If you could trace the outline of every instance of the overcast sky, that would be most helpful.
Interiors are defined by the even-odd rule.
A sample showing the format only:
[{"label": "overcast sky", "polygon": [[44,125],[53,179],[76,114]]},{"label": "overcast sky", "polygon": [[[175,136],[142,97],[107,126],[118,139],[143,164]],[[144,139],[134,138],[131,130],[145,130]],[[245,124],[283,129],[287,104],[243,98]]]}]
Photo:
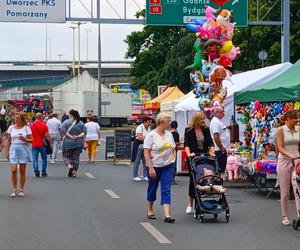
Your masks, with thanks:
[{"label": "overcast sky", "polygon": [[[45,60],[46,56],[46,24],[20,23],[0,23],[0,61],[9,60],[17,60],[21,61],[28,60]],[[101,24],[102,48],[102,60],[124,60],[124,56],[127,50],[127,47],[123,40],[133,31],[141,30],[144,26],[140,25],[113,25]],[[58,54],[63,54],[61,60],[72,60],[73,56],[73,31],[69,27],[72,23],[64,24],[47,24],[48,30],[48,61],[50,57],[50,39],[51,41],[51,60],[59,60]],[[89,45],[89,51],[88,60],[97,60],[98,25],[89,23],[81,26],[81,44],[80,48],[81,60],[87,60],[87,29],[92,30],[88,33]],[[118,18],[118,16],[108,4],[108,2],[113,6],[120,16],[124,16],[123,6],[124,0],[101,0],[101,16],[104,18]],[[145,6],[145,0],[127,0],[127,18],[133,18],[134,13]],[[72,0],[72,17],[88,17],[88,12],[84,9],[79,0]],[[75,57],[78,57],[78,47],[77,30],[76,32],[76,43],[75,47],[76,51]],[[89,8],[92,0],[81,0]]]}]

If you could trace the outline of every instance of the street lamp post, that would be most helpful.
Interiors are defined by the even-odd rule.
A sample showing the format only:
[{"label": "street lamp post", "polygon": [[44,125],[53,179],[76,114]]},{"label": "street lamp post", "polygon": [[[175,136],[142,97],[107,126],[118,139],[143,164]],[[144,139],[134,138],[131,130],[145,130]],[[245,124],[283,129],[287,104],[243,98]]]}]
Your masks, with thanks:
[{"label": "street lamp post", "polygon": [[45,36],[46,40],[45,38],[46,42],[46,64],[47,66],[47,61],[48,61],[47,57],[48,51],[48,46],[47,42],[48,38],[48,28],[46,23],[46,32]]},{"label": "street lamp post", "polygon": [[89,46],[89,32],[91,32],[91,30],[89,29],[85,29],[85,30],[87,34],[86,50],[86,61],[88,61],[89,52],[89,48],[88,50]]},{"label": "street lamp post", "polygon": [[84,24],[86,24],[86,22],[72,22],[73,24],[77,24],[78,26],[78,74],[80,74],[80,26]]},{"label": "street lamp post", "polygon": [[71,28],[73,31],[73,60],[72,67],[73,77],[75,74],[75,31],[76,27],[72,26],[71,26],[67,28]]}]

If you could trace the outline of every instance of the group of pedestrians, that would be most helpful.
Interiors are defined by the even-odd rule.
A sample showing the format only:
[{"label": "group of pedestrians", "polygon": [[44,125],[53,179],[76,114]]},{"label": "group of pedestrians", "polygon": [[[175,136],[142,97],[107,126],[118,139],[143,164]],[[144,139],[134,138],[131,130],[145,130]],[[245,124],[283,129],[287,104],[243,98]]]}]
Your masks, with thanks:
[{"label": "group of pedestrians", "polygon": [[[174,164],[176,160],[176,144],[170,130],[170,126],[171,118],[168,114],[160,113],[156,120],[157,128],[150,132],[143,139],[144,156],[146,161],[147,172],[149,177],[147,192],[147,219],[156,219],[153,209],[159,182],[161,186],[161,203],[164,213],[164,221],[170,223],[175,221],[170,212],[171,198],[171,185],[174,168]],[[278,167],[277,171],[281,197],[282,225],[291,225],[288,215],[288,203],[291,182],[293,187],[295,198],[296,210],[298,218],[298,222],[300,222],[300,195],[299,182],[296,170],[300,171],[300,136],[299,117],[297,110],[290,110],[285,113],[283,117],[285,124],[278,129],[276,135],[276,146],[278,154]],[[202,112],[196,112],[185,130],[184,143],[186,153],[190,159],[198,154],[209,154],[217,159],[220,175],[224,174],[227,162],[227,150],[230,144],[230,135],[227,128],[221,120],[225,116],[224,107],[215,107],[214,112],[214,116],[208,127],[205,122],[205,114]],[[195,194],[195,190],[193,180],[191,176],[191,167],[188,160],[188,166],[190,177],[188,192],[189,197],[186,211],[187,215],[193,212]]]},{"label": "group of pedestrians", "polygon": [[[174,179],[174,172],[176,168],[176,147],[180,144],[177,129],[178,125],[176,121],[171,122],[171,116],[165,113],[159,113],[156,119],[156,128],[150,132],[149,127],[148,119],[144,120],[143,124],[139,125],[136,130],[136,137],[133,144],[133,151],[136,155],[133,166],[133,177],[137,182],[141,180],[137,173],[142,158],[144,169],[144,179],[148,180],[147,197],[147,219],[156,219],[153,208],[156,198],[156,194],[159,182],[161,186],[161,203],[164,213],[164,221],[168,223],[172,223],[176,220],[171,215],[170,209],[171,201],[171,186]],[[190,158],[198,154],[209,154],[216,157],[220,168],[221,173],[224,173],[227,159],[226,148],[229,144],[229,134],[226,130],[226,127],[221,120],[224,116],[224,110],[221,106],[214,109],[215,116],[210,124],[210,128],[205,125],[205,114],[202,112],[196,112],[193,116],[189,125],[185,130],[184,144],[186,153]],[[193,179],[191,175],[191,168],[188,161],[188,166],[190,174],[190,180],[188,193],[189,195],[189,200],[186,213],[192,213],[194,204],[195,194]]]},{"label": "group of pedestrians", "polygon": [[[23,113],[15,113],[14,122],[8,129],[6,135],[6,157],[9,161],[11,165],[11,172],[12,188],[11,197],[24,196],[24,190],[26,179],[26,165],[32,161],[33,170],[36,177],[47,177],[47,153],[50,154],[50,162],[54,164],[58,154],[59,149],[61,148],[64,162],[68,169],[68,177],[76,177],[80,162],[80,155],[87,144],[89,160],[90,163],[95,163],[96,147],[100,138],[100,127],[98,123],[93,122],[93,116],[88,114],[88,121],[85,125],[81,120],[78,111],[74,110],[69,110],[69,116],[61,124],[56,113],[52,114],[51,118],[47,120],[43,120],[43,116],[40,112],[35,115],[35,121],[28,125]],[[20,178],[19,191],[17,176],[18,167],[19,165]],[[39,155],[41,155],[42,163],[41,173],[39,166]],[[47,143],[51,149],[51,152],[47,152]]]}]

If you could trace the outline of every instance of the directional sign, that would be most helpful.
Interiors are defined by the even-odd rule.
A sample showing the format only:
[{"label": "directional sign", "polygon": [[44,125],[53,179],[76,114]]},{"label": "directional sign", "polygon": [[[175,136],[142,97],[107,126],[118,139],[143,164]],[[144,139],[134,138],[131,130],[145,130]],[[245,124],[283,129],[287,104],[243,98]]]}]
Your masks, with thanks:
[{"label": "directional sign", "polygon": [[0,0],[0,22],[17,22],[40,23],[62,23],[66,22],[66,0]]},{"label": "directional sign", "polygon": [[205,5],[208,5],[217,9],[227,9],[233,11],[234,22],[236,23],[236,26],[248,26],[248,0],[146,0],[146,23],[149,25],[176,26],[182,26],[186,25],[190,23],[194,23],[194,18],[205,17]]}]

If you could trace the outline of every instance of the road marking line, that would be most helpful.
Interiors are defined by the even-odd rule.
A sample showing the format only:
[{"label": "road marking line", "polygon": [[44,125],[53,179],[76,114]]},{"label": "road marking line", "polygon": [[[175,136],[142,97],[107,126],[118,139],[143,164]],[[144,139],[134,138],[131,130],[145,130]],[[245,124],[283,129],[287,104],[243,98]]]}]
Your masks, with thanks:
[{"label": "road marking line", "polygon": [[85,173],[86,176],[91,179],[95,179],[95,176],[90,173]]},{"label": "road marking line", "polygon": [[170,241],[154,227],[154,226],[147,222],[141,222],[141,224],[155,239],[161,244],[171,244],[171,241]]},{"label": "road marking line", "polygon": [[120,198],[116,193],[111,190],[106,189],[104,190],[111,198],[115,199],[119,199]]}]

